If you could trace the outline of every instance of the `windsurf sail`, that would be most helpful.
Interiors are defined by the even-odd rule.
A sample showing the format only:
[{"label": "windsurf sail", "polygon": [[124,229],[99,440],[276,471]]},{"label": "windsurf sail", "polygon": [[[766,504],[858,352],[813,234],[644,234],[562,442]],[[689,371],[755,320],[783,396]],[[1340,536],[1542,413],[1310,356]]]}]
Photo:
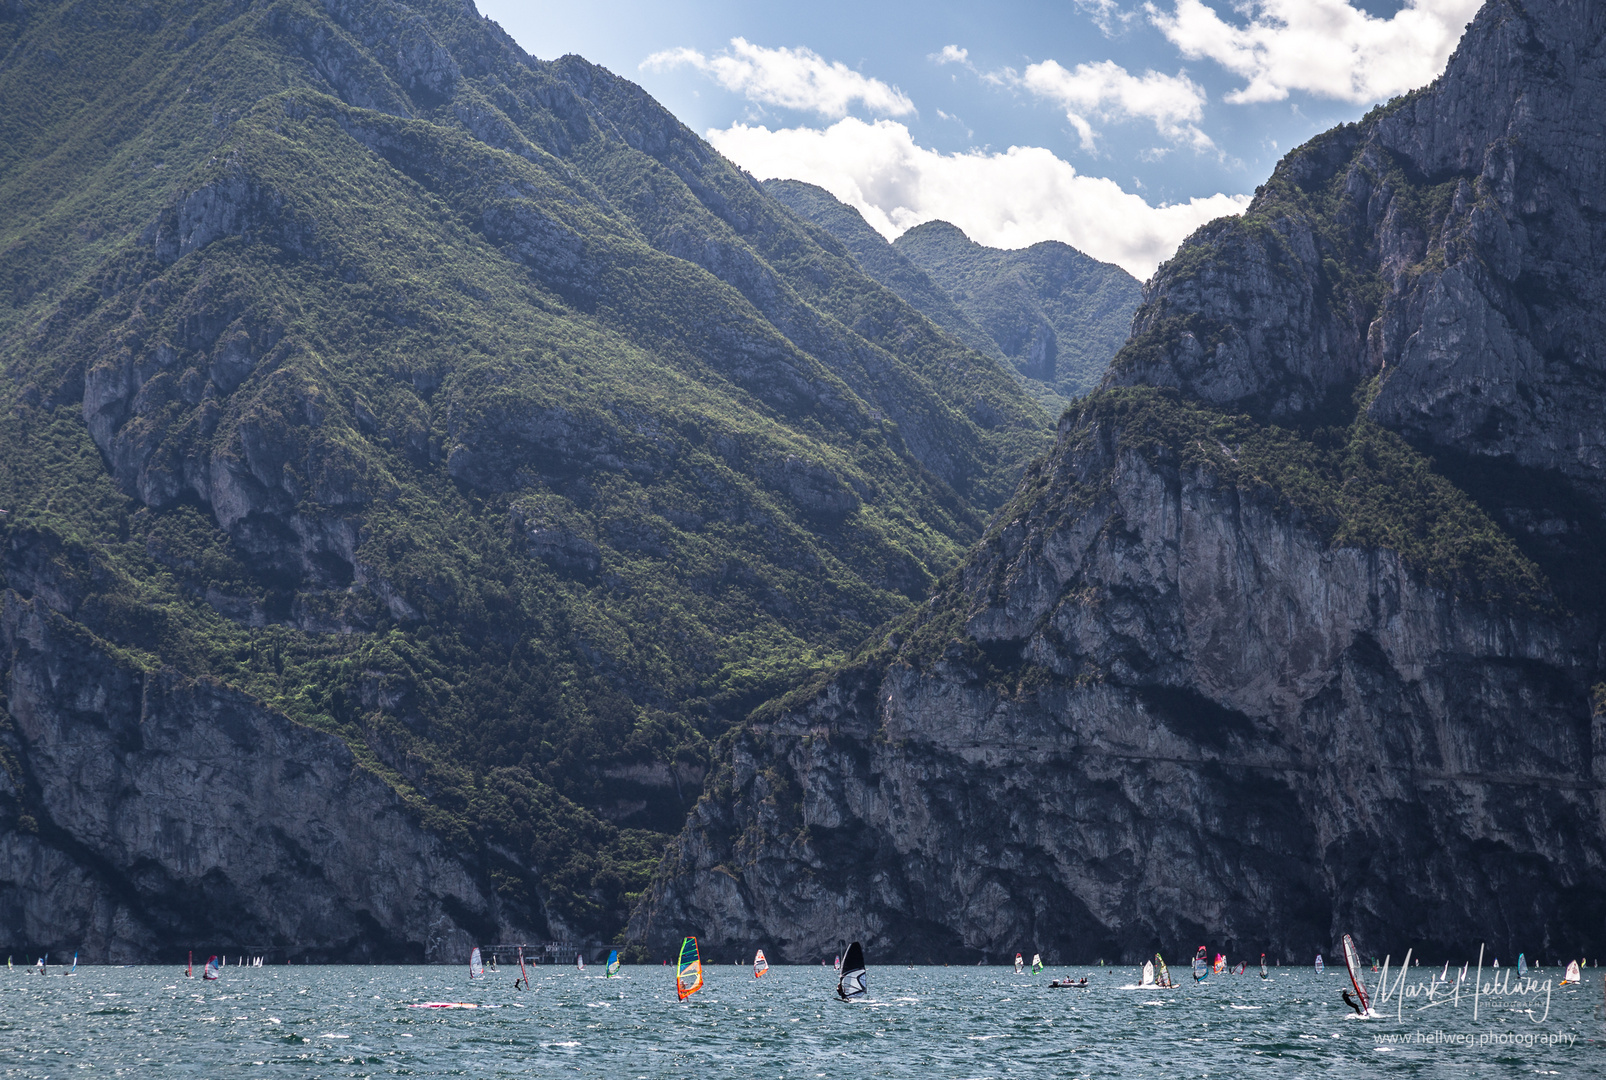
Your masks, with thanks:
[{"label": "windsurf sail", "polygon": [[585,964],[583,955],[577,953],[576,962],[577,970],[583,972],[585,968]]},{"label": "windsurf sail", "polygon": [[1346,934],[1343,938],[1342,943],[1347,970],[1363,1014],[1370,1011],[1370,1000],[1366,991],[1361,959],[1350,935]]},{"label": "windsurf sail", "polygon": [[1227,966],[1224,954],[1217,954],[1212,967],[1213,973],[1221,973],[1225,972]]},{"label": "windsurf sail", "polygon": [[679,999],[683,1001],[703,986],[702,970],[696,937],[689,936],[684,938],[677,964],[676,985]]},{"label": "windsurf sail", "polygon": [[840,972],[842,968],[842,957],[838,954],[833,961],[834,969],[838,972]]},{"label": "windsurf sail", "polygon": [[515,986],[522,989],[529,989],[529,982],[521,945],[518,951],[518,960],[520,972],[520,978],[516,981]]},{"label": "windsurf sail", "polygon": [[1525,977],[1527,972],[1527,966],[1524,953],[1519,953],[1517,966],[1519,977]]},{"label": "windsurf sail", "polygon": [[1318,975],[1323,973],[1325,965],[1321,954],[1317,954],[1314,965],[1315,971]]},{"label": "windsurf sail", "polygon": [[1269,978],[1269,975],[1265,961],[1265,954],[1261,954],[1260,973],[1261,979]]},{"label": "windsurf sail", "polygon": [[1576,960],[1569,962],[1565,970],[1565,974],[1563,984],[1581,982],[1581,974],[1579,964]]},{"label": "windsurf sail", "polygon": [[1155,985],[1155,968],[1153,962],[1145,962],[1141,972],[1139,985],[1145,987]]},{"label": "windsurf sail", "polygon": [[1034,953],[1031,970],[1033,974],[1040,973],[1043,969],[1043,965],[1040,954]]},{"label": "windsurf sail", "polygon": [[78,961],[78,953],[75,952],[72,964],[70,969],[67,975],[75,975]]},{"label": "windsurf sail", "polygon": [[185,975],[186,978],[193,978],[193,951],[189,951],[188,956],[187,965]]},{"label": "windsurf sail", "polygon": [[754,978],[762,977],[767,972],[769,965],[761,948],[756,953],[753,963]]},{"label": "windsurf sail", "polygon": [[1020,974],[1024,973],[1024,962],[1022,954],[1018,953],[1017,954],[1014,961],[1014,971],[1016,974]]},{"label": "windsurf sail", "polygon": [[469,976],[471,979],[476,978],[482,978],[485,972],[485,968],[482,957],[481,951],[478,947],[474,947],[471,952],[469,963]]},{"label": "windsurf sail", "polygon": [[1192,962],[1192,975],[1196,982],[1205,980],[1209,973],[1209,965],[1206,959],[1206,949],[1201,946],[1198,950]]},{"label": "windsurf sail", "polygon": [[606,967],[606,976],[610,978],[616,976],[620,967],[617,950],[612,950],[609,955]]},{"label": "windsurf sail", "polygon": [[1169,987],[1173,985],[1170,979],[1168,968],[1160,954],[1156,952],[1155,956],[1156,978],[1156,986]]},{"label": "windsurf sail", "polygon": [[838,988],[839,997],[848,1000],[865,995],[867,991],[865,960],[861,944],[856,941],[850,944],[843,962]]},{"label": "windsurf sail", "polygon": [[218,956],[212,955],[206,964],[203,971],[203,978],[206,980],[217,980],[219,977],[220,962]]}]

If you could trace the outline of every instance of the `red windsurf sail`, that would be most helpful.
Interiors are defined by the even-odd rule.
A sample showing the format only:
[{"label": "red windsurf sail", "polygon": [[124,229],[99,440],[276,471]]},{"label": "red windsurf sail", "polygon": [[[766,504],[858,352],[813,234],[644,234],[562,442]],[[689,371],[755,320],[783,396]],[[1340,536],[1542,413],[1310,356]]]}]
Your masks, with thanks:
[{"label": "red windsurf sail", "polygon": [[1370,1012],[1370,1001],[1364,986],[1364,977],[1361,959],[1351,937],[1346,934],[1342,942],[1346,966],[1363,1013]]}]

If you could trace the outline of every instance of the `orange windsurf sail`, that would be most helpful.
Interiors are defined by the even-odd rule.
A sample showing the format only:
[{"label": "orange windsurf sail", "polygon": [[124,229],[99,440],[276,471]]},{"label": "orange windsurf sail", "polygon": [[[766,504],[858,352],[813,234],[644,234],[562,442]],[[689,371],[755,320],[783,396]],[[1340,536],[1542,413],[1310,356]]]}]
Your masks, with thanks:
[{"label": "orange windsurf sail", "polygon": [[689,936],[684,939],[677,964],[676,985],[679,998],[683,1001],[702,987],[703,981],[699,952],[696,938]]}]

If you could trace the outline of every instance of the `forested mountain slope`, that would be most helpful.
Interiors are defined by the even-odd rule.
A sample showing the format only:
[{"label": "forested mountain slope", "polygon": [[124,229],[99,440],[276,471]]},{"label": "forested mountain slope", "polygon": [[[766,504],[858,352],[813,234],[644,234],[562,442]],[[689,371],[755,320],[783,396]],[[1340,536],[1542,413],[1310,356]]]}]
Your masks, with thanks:
[{"label": "forested mountain slope", "polygon": [[768,707],[727,740],[724,761],[631,926],[649,944],[696,931],[711,951],[751,941],[784,958],[815,958],[851,937],[889,958],[1041,953],[1050,960],[1135,959],[1199,946],[1306,962],[1352,932],[1365,953],[1433,956],[1586,954],[1606,946],[1606,664],[1602,653],[1606,416],[1606,8],[1564,0],[1488,0],[1436,82],[1311,141],[1281,162],[1245,215],[1204,226],[1159,270],[1101,389],[1063,416],[1057,441],[961,568],[939,584],[932,601],[831,676]]},{"label": "forested mountain slope", "polygon": [[1063,243],[1048,240],[1020,250],[995,249],[973,242],[958,228],[944,221],[928,222],[909,230],[890,243],[866,223],[860,214],[822,189],[798,180],[766,180],[766,190],[840,241],[869,273],[958,339],[1007,363],[1039,401],[1059,412],[1070,399],[1090,392],[1102,379],[1111,359],[1127,338],[1141,295],[1141,284],[1120,267],[1098,261]]},{"label": "forested mountain slope", "polygon": [[86,958],[153,959],[160,949],[259,946],[302,957],[449,957],[470,940],[613,939],[665,840],[700,793],[710,739],[919,601],[973,540],[1048,438],[1048,418],[997,363],[946,336],[678,123],[637,87],[576,57],[537,62],[465,2],[15,2],[0,7],[0,419],[6,717],[0,742],[0,906],[11,951],[81,949]]}]

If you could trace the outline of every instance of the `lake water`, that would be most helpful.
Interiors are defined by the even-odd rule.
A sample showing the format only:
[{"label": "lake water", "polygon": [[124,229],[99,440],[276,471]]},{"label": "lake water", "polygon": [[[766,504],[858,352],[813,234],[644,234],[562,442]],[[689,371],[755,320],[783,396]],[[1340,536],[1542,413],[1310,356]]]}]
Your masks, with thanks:
[{"label": "lake water", "polygon": [[[225,969],[221,981],[187,980],[173,968],[85,968],[70,978],[0,971],[0,1076],[492,1077],[533,1075],[620,1079],[669,1077],[1003,1077],[1408,1076],[1606,1076],[1600,973],[1590,968],[1583,986],[1552,989],[1547,1019],[1543,992],[1482,1000],[1474,1020],[1469,979],[1461,1001],[1423,1010],[1427,998],[1406,998],[1400,1020],[1391,1001],[1385,1019],[1351,1020],[1338,994],[1347,981],[1341,973],[1273,968],[1272,979],[1217,974],[1173,991],[1135,988],[1135,969],[1053,969],[1033,977],[998,968],[870,967],[871,999],[847,1005],[834,1001],[835,974],[821,967],[775,967],[760,981],[743,967],[709,967],[703,992],[680,1004],[669,967],[625,967],[617,978],[553,967],[531,968],[533,989],[517,993],[508,970],[470,983],[463,968],[277,966]],[[408,1007],[432,999],[502,1007],[440,1011]],[[1051,977],[1088,976],[1089,990],[1048,988]],[[1412,980],[1430,978],[1426,966],[1410,970]],[[1559,981],[1561,972],[1548,968],[1538,976]]]}]

